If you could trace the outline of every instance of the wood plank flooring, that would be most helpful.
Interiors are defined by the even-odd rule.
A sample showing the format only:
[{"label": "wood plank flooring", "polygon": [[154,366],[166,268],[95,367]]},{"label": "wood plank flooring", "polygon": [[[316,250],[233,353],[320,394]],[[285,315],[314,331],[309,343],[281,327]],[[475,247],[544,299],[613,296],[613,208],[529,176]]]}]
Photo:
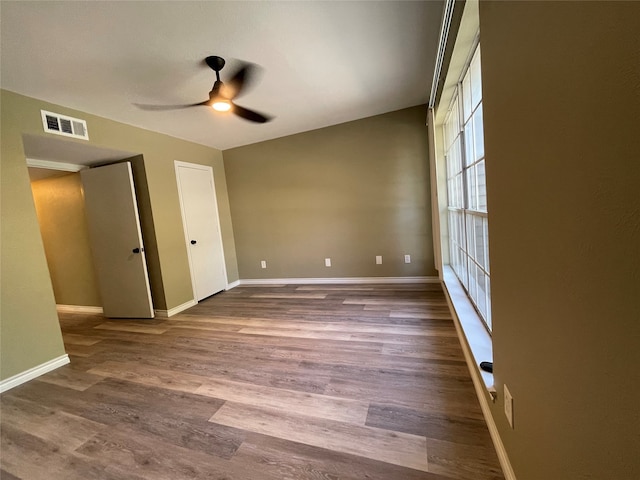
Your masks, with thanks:
[{"label": "wood plank flooring", "polygon": [[162,480],[198,479],[231,480],[504,480],[440,286],[420,285],[300,285],[240,286],[212,297],[169,319],[107,319],[99,315],[63,313],[60,320],[70,364],[0,395],[0,479],[47,480],[103,479]]}]

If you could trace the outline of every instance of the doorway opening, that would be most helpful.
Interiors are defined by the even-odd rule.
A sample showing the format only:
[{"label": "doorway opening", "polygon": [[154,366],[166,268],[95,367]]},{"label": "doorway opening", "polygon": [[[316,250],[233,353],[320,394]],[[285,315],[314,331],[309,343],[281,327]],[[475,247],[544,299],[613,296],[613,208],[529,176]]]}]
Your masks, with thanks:
[{"label": "doorway opening", "polygon": [[23,142],[28,170],[31,178],[32,191],[56,303],[59,310],[101,314],[105,305],[100,289],[99,273],[96,269],[86,214],[86,208],[80,172],[91,167],[119,162],[135,157],[134,153],[101,148],[67,140],[33,135],[23,135]]}]

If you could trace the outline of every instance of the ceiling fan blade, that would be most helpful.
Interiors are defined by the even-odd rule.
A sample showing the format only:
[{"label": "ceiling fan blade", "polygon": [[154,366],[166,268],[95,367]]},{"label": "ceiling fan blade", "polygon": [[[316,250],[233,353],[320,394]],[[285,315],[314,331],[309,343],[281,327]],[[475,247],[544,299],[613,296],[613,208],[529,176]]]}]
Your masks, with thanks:
[{"label": "ceiling fan blade", "polygon": [[207,105],[209,102],[209,100],[203,102],[191,104],[173,105],[159,105],[145,104],[133,103],[136,107],[142,110],[149,111],[162,111],[182,109],[197,106]]},{"label": "ceiling fan blade", "polygon": [[225,91],[224,93],[227,98],[232,99],[239,97],[249,89],[254,82],[256,75],[256,66],[250,63],[243,63],[242,65],[226,83],[225,81]]},{"label": "ceiling fan blade", "polygon": [[232,111],[233,113],[246,120],[258,123],[265,123],[271,120],[272,117],[267,116],[252,110],[247,109],[236,104],[233,104]]}]

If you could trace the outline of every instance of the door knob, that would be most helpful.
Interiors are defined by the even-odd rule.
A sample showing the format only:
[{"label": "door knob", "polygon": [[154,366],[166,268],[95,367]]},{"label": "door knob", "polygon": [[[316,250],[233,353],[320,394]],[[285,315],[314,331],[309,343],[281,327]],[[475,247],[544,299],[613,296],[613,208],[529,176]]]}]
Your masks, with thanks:
[{"label": "door knob", "polygon": [[193,245],[197,244],[197,241],[196,240],[192,240],[189,242]]},{"label": "door knob", "polygon": [[141,251],[140,248],[136,248],[138,247],[135,248],[131,251],[135,254],[141,253],[139,252]]}]

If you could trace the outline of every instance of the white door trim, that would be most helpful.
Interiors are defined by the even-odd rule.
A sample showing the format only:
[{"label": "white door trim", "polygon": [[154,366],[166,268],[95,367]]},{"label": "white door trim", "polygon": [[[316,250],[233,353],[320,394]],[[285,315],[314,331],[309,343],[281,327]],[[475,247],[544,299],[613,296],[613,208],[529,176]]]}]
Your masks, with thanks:
[{"label": "white door trim", "polygon": [[213,195],[214,207],[217,213],[217,221],[218,233],[223,262],[222,263],[223,271],[226,282],[228,285],[228,280],[222,235],[220,223],[220,217],[216,193],[215,180],[212,167],[204,165],[191,163],[177,160],[174,160],[174,166],[178,191],[182,220],[184,239],[185,237],[185,247],[187,251],[192,287],[193,301],[198,304],[196,286],[196,282],[193,265],[191,250],[188,245],[190,240],[186,222],[186,215],[180,180],[179,167],[191,168],[203,171],[209,172],[213,191]]}]

